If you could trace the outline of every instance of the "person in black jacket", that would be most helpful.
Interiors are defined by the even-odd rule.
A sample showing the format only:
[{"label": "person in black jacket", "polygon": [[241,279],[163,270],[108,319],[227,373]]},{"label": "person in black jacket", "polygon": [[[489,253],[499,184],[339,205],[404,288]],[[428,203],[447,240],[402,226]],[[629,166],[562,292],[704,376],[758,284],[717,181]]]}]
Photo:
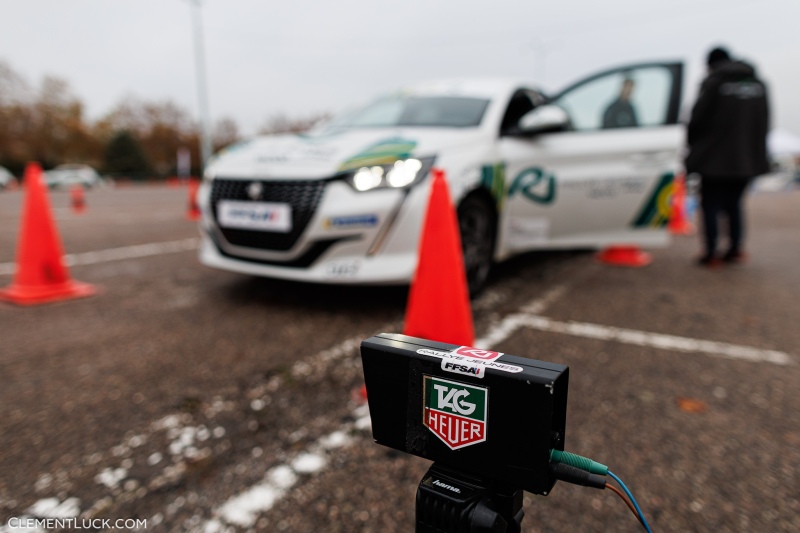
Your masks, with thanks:
[{"label": "person in black jacket", "polygon": [[[700,175],[700,192],[703,215],[705,252],[698,261],[703,265],[713,266],[722,261],[739,262],[744,259],[742,248],[744,222],[742,211],[742,197],[750,181],[755,177],[769,170],[766,141],[769,124],[769,106],[766,86],[757,76],[754,67],[742,61],[732,60],[725,48],[714,48],[707,56],[708,74],[702,83],[697,101],[693,107],[687,133],[688,153],[685,164],[687,174],[696,173]],[[718,218],[723,213],[727,217],[729,232],[729,246],[721,258],[717,256]]]},{"label": "person in black jacket", "polygon": [[633,79],[625,78],[622,84],[619,95],[606,109],[604,112],[602,121],[604,129],[611,128],[626,128],[638,126],[638,121],[635,109],[630,101],[632,93],[634,89],[634,83]]}]

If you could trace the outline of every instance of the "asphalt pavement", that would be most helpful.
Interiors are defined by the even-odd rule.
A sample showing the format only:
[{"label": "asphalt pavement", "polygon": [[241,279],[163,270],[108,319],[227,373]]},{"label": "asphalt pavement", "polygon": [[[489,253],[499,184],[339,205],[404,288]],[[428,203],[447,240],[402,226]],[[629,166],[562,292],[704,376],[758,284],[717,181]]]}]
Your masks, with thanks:
[{"label": "asphalt pavement", "polygon": [[[413,532],[415,488],[430,463],[373,444],[364,400],[358,342],[379,332],[402,332],[406,287],[339,287],[268,280],[208,269],[196,261],[196,224],[186,220],[187,189],[141,186],[87,192],[85,213],[71,211],[68,192],[51,192],[52,206],[75,279],[98,286],[94,297],[35,307],[0,306],[0,532],[22,516],[147,520],[147,531]],[[566,448],[609,465],[632,489],[655,531],[800,531],[800,293],[800,190],[753,193],[747,198],[749,262],[713,270],[697,267],[698,236],[676,236],[668,248],[653,251],[654,264],[640,270],[600,265],[589,252],[531,253],[497,266],[484,293],[473,304],[478,347],[570,365]],[[640,531],[628,509],[613,493],[559,483],[548,497],[525,495],[523,532]],[[0,192],[0,287],[11,283],[23,192]]]}]

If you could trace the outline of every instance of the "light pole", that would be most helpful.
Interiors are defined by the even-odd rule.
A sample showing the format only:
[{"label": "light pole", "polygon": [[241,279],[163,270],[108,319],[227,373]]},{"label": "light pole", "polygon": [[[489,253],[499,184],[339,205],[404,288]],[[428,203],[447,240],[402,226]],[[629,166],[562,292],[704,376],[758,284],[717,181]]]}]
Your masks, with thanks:
[{"label": "light pole", "polygon": [[535,77],[537,83],[543,86],[545,82],[545,71],[546,63],[547,47],[543,40],[538,37],[533,37],[532,42],[532,47],[534,50],[535,59],[534,64],[536,71],[537,71]]},{"label": "light pole", "polygon": [[533,49],[535,58],[534,64],[536,71],[535,80],[542,88],[545,83],[545,74],[547,57],[550,52],[556,48],[558,43],[553,41],[547,42],[541,38],[537,37],[533,37],[531,41],[531,48]]},{"label": "light pole", "polygon": [[206,83],[205,60],[201,13],[201,0],[189,0],[192,15],[193,35],[195,54],[196,77],[198,94],[198,102],[200,114],[201,144],[201,166],[204,168],[208,160],[212,154],[212,144],[210,134],[210,118]]}]

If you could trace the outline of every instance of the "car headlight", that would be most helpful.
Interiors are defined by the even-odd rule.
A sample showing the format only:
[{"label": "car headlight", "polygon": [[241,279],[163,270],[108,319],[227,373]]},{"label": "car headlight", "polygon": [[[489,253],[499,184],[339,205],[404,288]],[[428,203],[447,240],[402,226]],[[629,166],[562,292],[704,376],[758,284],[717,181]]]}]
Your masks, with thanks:
[{"label": "car headlight", "polygon": [[340,175],[356,190],[362,192],[380,188],[392,188],[397,189],[409,187],[420,181],[426,176],[434,162],[434,156],[424,158],[413,158],[401,159],[389,164],[364,166],[346,171]]}]

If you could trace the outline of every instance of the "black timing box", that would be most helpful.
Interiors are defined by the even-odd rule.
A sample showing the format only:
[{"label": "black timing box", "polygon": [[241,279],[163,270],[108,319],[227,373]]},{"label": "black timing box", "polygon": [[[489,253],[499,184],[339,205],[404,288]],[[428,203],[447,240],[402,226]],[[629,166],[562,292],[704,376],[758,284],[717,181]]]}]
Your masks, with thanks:
[{"label": "black timing box", "polygon": [[360,345],[374,440],[378,443],[458,470],[541,495],[549,493],[556,481],[549,469],[550,449],[564,450],[568,380],[567,366],[395,334],[384,333],[365,340]]}]

